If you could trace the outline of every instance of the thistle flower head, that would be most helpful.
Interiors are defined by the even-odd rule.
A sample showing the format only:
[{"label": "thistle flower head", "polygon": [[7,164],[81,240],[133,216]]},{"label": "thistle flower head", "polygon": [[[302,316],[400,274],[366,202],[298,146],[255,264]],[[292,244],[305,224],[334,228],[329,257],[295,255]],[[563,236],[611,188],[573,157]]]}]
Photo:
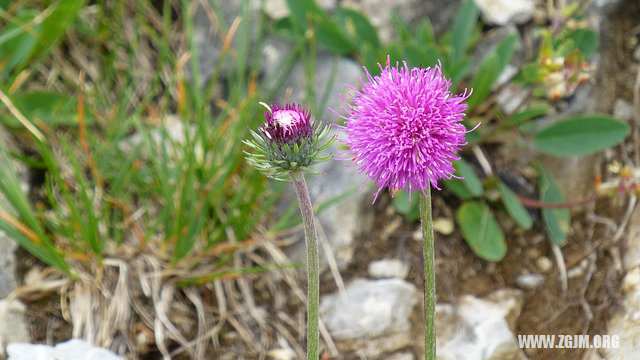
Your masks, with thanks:
[{"label": "thistle flower head", "polygon": [[365,69],[367,77],[361,90],[350,87],[355,92],[350,103],[347,102],[344,131],[346,136],[342,141],[350,147],[349,153],[360,172],[380,186],[374,200],[382,189],[387,188],[394,192],[404,189],[410,191],[424,191],[430,184],[437,188],[437,180],[453,178],[454,168],[451,162],[459,159],[457,152],[466,144],[465,137],[466,129],[461,122],[467,105],[463,103],[469,94],[454,95],[449,91],[452,82],[443,76],[440,64],[433,67],[421,68],[409,68],[405,62],[400,66],[390,67],[388,59],[386,66],[378,76],[373,76]]},{"label": "thistle flower head", "polygon": [[265,115],[265,123],[260,127],[258,132],[251,130],[252,139],[242,141],[255,152],[245,152],[247,160],[265,175],[278,180],[288,180],[288,172],[308,171],[310,166],[328,160],[330,156],[319,157],[319,153],[331,144],[332,139],[325,141],[329,131],[329,127],[320,125],[318,121],[312,119],[310,111],[299,104],[287,104],[281,108],[278,103],[270,105],[259,103],[267,108]]},{"label": "thistle flower head", "polygon": [[270,107],[263,103],[267,107],[269,111],[265,112],[266,123],[259,129],[267,138],[274,142],[282,143],[293,142],[299,142],[306,138],[310,137],[312,133],[311,115],[309,111],[298,104],[287,104],[281,109],[277,103]]}]

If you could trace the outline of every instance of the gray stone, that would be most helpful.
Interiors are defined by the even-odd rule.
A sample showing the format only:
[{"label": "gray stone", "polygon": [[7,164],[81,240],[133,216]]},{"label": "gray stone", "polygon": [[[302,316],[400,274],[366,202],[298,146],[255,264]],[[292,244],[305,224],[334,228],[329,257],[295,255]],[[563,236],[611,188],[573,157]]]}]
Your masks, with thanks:
[{"label": "gray stone", "polygon": [[514,289],[505,289],[492,294],[482,299],[468,295],[461,298],[456,307],[448,304],[440,304],[436,305],[437,347],[437,359],[443,360],[527,359],[518,346],[513,331],[513,325],[509,317],[520,312],[522,304],[522,292]]},{"label": "gray stone", "polygon": [[[16,259],[14,253],[18,246],[16,242],[12,239],[4,232],[0,229],[0,300],[9,295],[17,287],[17,282],[15,274]],[[16,161],[12,161],[11,165],[16,172],[21,182],[21,188],[26,194],[29,190],[28,170],[23,164]],[[4,127],[0,126],[0,144],[5,151],[18,151],[18,150],[11,137]],[[0,193],[0,209],[12,213],[14,212],[9,205],[6,198]]]},{"label": "gray stone", "polygon": [[626,250],[622,259],[623,269],[626,273],[621,284],[621,293],[623,297],[623,303],[622,310],[613,315],[607,326],[607,334],[619,335],[619,348],[615,349],[602,349],[603,354],[609,359],[640,359],[640,315],[640,209],[636,208],[633,212],[628,226]]},{"label": "gray stone", "polygon": [[16,242],[7,236],[4,232],[0,230],[0,299],[4,298],[10,294],[17,286],[17,281],[15,275],[15,251],[18,246]]},{"label": "gray stone", "polygon": [[6,345],[12,342],[20,342],[29,341],[29,336],[24,316],[26,308],[22,303],[16,300],[8,300],[0,300],[0,357],[4,354]]},{"label": "gray stone", "polygon": [[369,263],[368,268],[368,274],[373,278],[400,278],[402,279],[406,278],[409,272],[409,266],[405,263],[398,259],[382,259]]},{"label": "gray stone", "polygon": [[617,98],[614,105],[613,115],[617,118],[624,121],[631,120],[634,115],[634,111],[633,104],[620,98]]},{"label": "gray stone", "polygon": [[92,346],[85,341],[80,339],[72,339],[59,344],[54,347],[39,344],[19,343],[11,343],[8,347],[9,360],[122,360],[123,358],[103,348]]},{"label": "gray stone", "polygon": [[535,4],[533,0],[474,0],[480,10],[482,16],[488,24],[500,25],[503,26],[511,23],[522,24],[530,20],[533,14]]},{"label": "gray stone", "polygon": [[633,54],[633,58],[638,62],[640,62],[640,46],[637,46],[634,51]]},{"label": "gray stone", "polygon": [[516,282],[519,287],[526,290],[530,290],[538,288],[544,281],[544,276],[540,274],[536,273],[529,273],[525,274],[521,274],[516,278]]},{"label": "gray stone", "polygon": [[362,356],[375,358],[383,353],[397,350],[409,345],[416,339],[411,335],[409,318],[417,299],[417,289],[402,279],[393,279],[371,280],[356,279],[347,286],[344,294],[339,293],[322,296],[320,307],[320,315],[328,329],[342,351],[355,351]]},{"label": "gray stone", "polygon": [[320,314],[331,334],[337,339],[344,340],[368,337],[376,337],[395,332],[405,331],[409,329],[409,317],[416,302],[415,296],[417,292],[413,285],[400,279],[392,279],[370,280],[356,279],[347,286],[344,294],[334,294],[325,296],[321,299]]}]

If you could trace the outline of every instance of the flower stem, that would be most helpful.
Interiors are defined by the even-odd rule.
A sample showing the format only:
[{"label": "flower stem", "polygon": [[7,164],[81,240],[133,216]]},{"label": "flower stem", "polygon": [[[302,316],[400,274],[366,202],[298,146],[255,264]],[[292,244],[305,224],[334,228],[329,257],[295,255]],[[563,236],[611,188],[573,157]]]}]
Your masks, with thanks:
[{"label": "flower stem", "polygon": [[303,220],[307,253],[307,339],[307,359],[313,360],[317,360],[319,357],[318,342],[319,344],[318,321],[319,291],[319,264],[317,233],[315,225],[313,210],[308,190],[304,176],[301,172],[291,172],[290,177],[296,191]]},{"label": "flower stem", "polygon": [[425,287],[424,297],[425,301],[425,351],[424,360],[434,360],[436,353],[435,320],[435,305],[436,301],[435,284],[434,236],[433,231],[430,185],[425,188],[425,193],[420,195],[420,213],[422,226],[424,263]]}]

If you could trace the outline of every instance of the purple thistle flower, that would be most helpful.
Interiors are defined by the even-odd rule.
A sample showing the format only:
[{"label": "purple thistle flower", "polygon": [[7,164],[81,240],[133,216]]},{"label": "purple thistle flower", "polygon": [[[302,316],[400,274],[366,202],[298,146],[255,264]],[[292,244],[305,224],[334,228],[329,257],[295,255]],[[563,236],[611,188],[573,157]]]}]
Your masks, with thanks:
[{"label": "purple thistle flower", "polygon": [[468,106],[462,102],[470,95],[466,92],[456,96],[449,91],[452,82],[443,76],[440,63],[434,67],[409,69],[405,61],[401,68],[397,62],[395,67],[390,67],[388,57],[386,67],[379,66],[382,71],[380,75],[372,77],[366,68],[367,82],[361,81],[364,87],[360,90],[349,86],[355,93],[352,97],[352,104],[346,101],[348,116],[343,129],[347,137],[341,141],[350,146],[349,152],[359,171],[380,186],[374,198],[374,202],[382,189],[387,188],[394,192],[406,189],[411,193],[417,190],[423,192],[430,183],[438,189],[437,180],[455,177],[452,162],[460,159],[457,153],[466,143],[465,139],[466,129],[461,122]]},{"label": "purple thistle flower", "polygon": [[270,107],[263,103],[262,104],[270,110],[265,113],[266,123],[259,129],[268,139],[279,144],[292,143],[299,143],[302,139],[311,137],[312,132],[311,115],[310,111],[299,104],[286,104],[284,108],[280,108],[279,104],[275,103]]}]

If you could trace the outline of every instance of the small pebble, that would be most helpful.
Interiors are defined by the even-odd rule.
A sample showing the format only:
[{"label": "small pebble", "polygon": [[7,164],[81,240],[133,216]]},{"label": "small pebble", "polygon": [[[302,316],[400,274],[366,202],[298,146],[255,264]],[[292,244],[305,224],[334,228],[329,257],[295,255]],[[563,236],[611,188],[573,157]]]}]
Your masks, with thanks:
[{"label": "small pebble", "polygon": [[544,276],[540,274],[536,273],[528,273],[520,275],[516,278],[516,282],[519,287],[526,290],[532,290],[537,288],[543,284],[544,280]]},{"label": "small pebble", "polygon": [[450,219],[442,217],[441,217],[434,219],[433,224],[433,226],[434,230],[444,235],[449,235],[453,233],[455,226],[454,227],[454,222]]},{"label": "small pebble", "polygon": [[551,260],[547,257],[543,256],[537,259],[536,263],[539,270],[544,273],[548,272],[552,268],[553,264]]}]

